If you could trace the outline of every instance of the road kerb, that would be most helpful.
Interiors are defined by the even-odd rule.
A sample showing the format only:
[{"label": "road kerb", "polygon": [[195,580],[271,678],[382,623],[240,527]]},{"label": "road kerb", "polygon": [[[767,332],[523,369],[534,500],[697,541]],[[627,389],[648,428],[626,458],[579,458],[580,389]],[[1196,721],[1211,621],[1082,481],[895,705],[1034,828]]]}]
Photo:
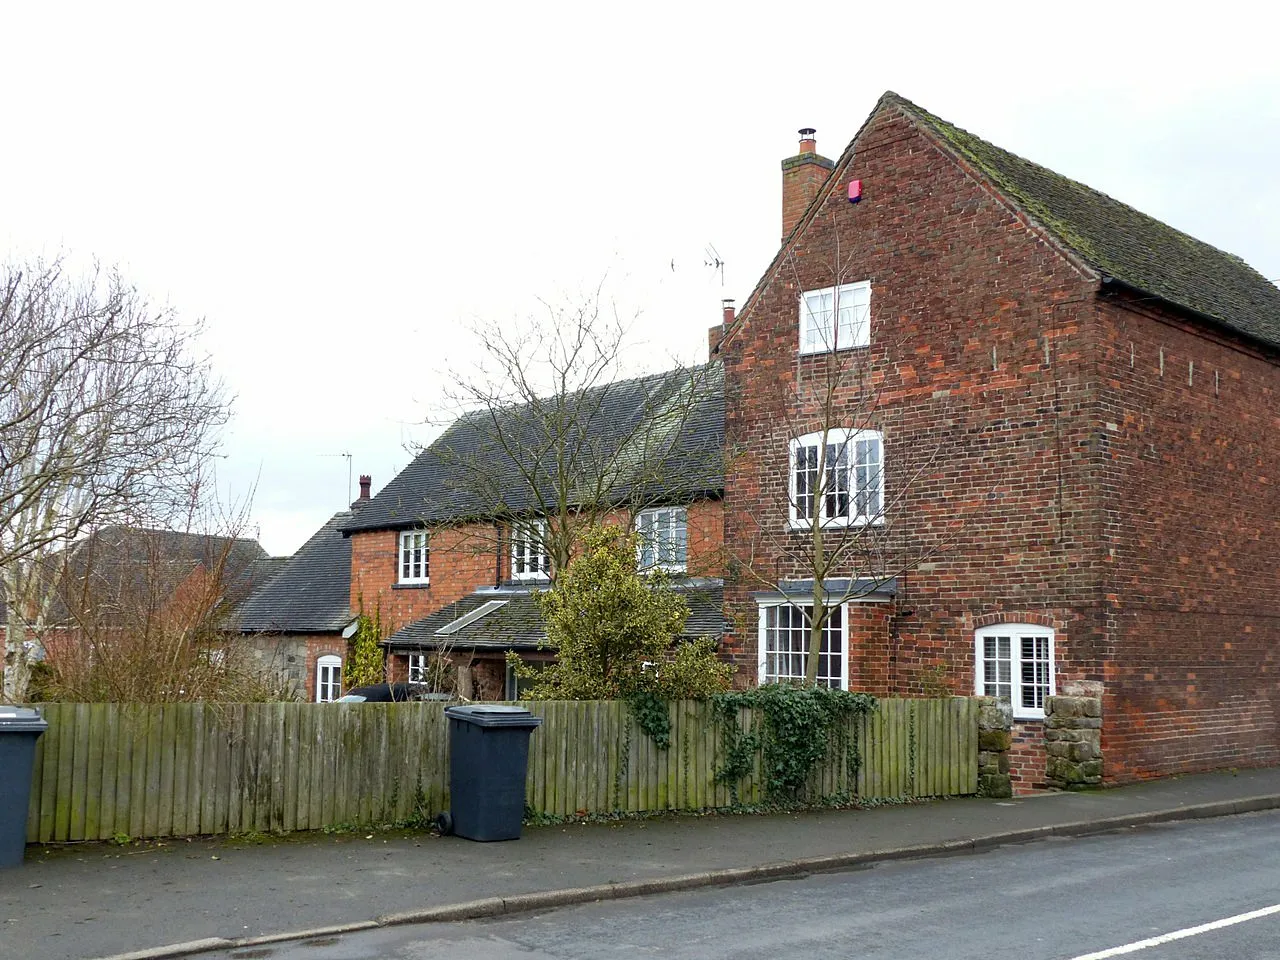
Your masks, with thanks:
[{"label": "road kerb", "polygon": [[214,937],[183,942],[112,955],[99,960],[160,960],[166,958],[185,956],[221,949],[235,948],[235,941],[226,938]]},{"label": "road kerb", "polygon": [[383,915],[376,918],[377,926],[387,926],[414,923],[450,922],[464,920],[479,919],[501,915],[505,912],[504,897],[490,897],[469,901],[435,906]]},{"label": "road kerb", "polygon": [[375,920],[366,920],[283,933],[261,935],[234,939],[233,944],[237,948],[258,946],[288,941],[302,941],[379,928],[380,924]]},{"label": "road kerb", "polygon": [[984,851],[999,846],[1036,841],[1052,836],[1054,831],[1052,826],[1036,827],[1005,831],[973,838],[970,842],[974,851]]}]

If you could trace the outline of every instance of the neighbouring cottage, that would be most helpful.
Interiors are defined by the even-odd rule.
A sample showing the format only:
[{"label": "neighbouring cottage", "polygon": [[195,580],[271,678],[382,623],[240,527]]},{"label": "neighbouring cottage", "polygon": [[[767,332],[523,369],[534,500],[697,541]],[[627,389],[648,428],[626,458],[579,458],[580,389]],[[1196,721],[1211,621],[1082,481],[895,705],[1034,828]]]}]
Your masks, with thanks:
[{"label": "neighbouring cottage", "polygon": [[276,671],[298,698],[327,703],[341,696],[348,639],[353,635],[358,617],[351,604],[351,543],[341,531],[370,501],[371,477],[360,476],[360,496],[349,509],[336,513],[291,557],[286,560],[274,577],[251,595],[238,610],[234,628],[249,641],[264,670]]},{"label": "neighbouring cottage", "polygon": [[[1110,782],[1217,767],[1279,763],[1277,664],[1280,636],[1280,291],[1247,264],[1104,195],[982,140],[887,92],[837,161],[818,156],[812,130],[803,130],[799,155],[783,162],[783,245],[739,314],[711,332],[726,375],[725,539],[729,555],[723,650],[760,682],[803,675],[814,586],[835,609],[825,633],[820,676],[826,683],[885,695],[987,694],[1009,699],[1015,716],[1013,776],[1022,790],[1045,782],[1044,703],[1069,681],[1102,683],[1104,777]],[[815,558],[814,526],[824,538]]]},{"label": "neighbouring cottage", "polygon": [[552,583],[557,532],[591,519],[634,525],[641,538],[640,569],[665,568],[690,601],[688,636],[722,635],[723,374],[719,363],[606,384],[540,401],[463,415],[360,510],[339,526],[350,547],[349,610],[378,614],[391,631],[387,640],[389,679],[430,680],[433,662],[445,661],[456,693],[475,700],[515,699],[520,689],[505,657],[510,649],[533,663],[551,657],[540,645],[546,635],[532,594]]},{"label": "neighbouring cottage", "polygon": [[[117,666],[153,652],[150,645],[211,630],[261,584],[269,580],[279,570],[280,559],[269,557],[257,540],[116,523],[101,526],[66,546],[23,566],[24,587],[29,594],[12,610],[0,599],[0,644],[7,640],[10,616],[22,625],[32,662],[56,669],[65,681],[74,675],[82,685],[95,662],[101,667],[110,657]],[[38,681],[33,695],[47,693]]]}]

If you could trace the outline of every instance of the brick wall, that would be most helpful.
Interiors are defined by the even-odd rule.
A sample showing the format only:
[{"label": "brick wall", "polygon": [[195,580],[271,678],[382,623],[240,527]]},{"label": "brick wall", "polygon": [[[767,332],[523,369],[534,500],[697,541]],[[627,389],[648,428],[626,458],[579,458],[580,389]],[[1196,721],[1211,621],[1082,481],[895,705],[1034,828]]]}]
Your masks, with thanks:
[{"label": "brick wall", "polygon": [[1108,643],[1105,647],[1107,780],[1124,780],[1161,773],[1280,762],[1277,728],[1280,627],[1280,358],[1232,337],[1197,328],[1140,300],[1100,303],[1102,403],[1096,440],[1104,452],[1102,482],[1108,495],[1104,524]]},{"label": "brick wall", "polygon": [[347,657],[347,643],[341,636],[326,634],[305,635],[306,685],[303,692],[305,700],[312,701],[316,700],[317,662],[321,656],[332,655],[341,657],[345,669]]},{"label": "brick wall", "polygon": [[[837,426],[878,429],[884,434],[887,498],[895,504],[890,521],[839,575],[900,571],[898,600],[871,624],[853,618],[851,675],[862,688],[887,696],[974,692],[974,630],[985,622],[1044,622],[1055,626],[1059,676],[1092,676],[1091,639],[1096,632],[1098,510],[1089,484],[1096,465],[1086,450],[1094,398],[1088,373],[1093,344],[1091,280],[894,110],[886,110],[864,127],[857,152],[832,176],[837,188],[742,314],[737,333],[725,347],[730,473],[726,487],[726,538],[731,554],[754,574],[738,576],[726,594],[735,632],[726,646],[755,672],[756,610],[750,594],[766,580],[812,576],[802,561],[807,535],[787,531],[788,439],[821,427],[828,408]],[[828,399],[828,356],[797,357],[798,293],[831,285],[837,242],[847,281],[871,281],[871,347],[855,352]],[[1045,763],[1022,759],[1015,734],[1014,778],[1041,780]],[[842,197],[842,185],[855,177],[864,181],[864,201],[855,207]]]},{"label": "brick wall", "polygon": [[698,577],[723,577],[725,563],[724,544],[724,509],[722,500],[705,499],[687,505],[688,561],[688,575]]},{"label": "brick wall", "polygon": [[[1143,317],[1098,295],[1098,282],[890,106],[868,121],[855,150],[833,174],[834,191],[761,283],[725,345],[728,455],[725,534],[737,571],[726,592],[733,632],[725,647],[754,674],[757,616],[751,593],[770,580],[807,577],[805,536],[787,530],[788,440],[829,424],[883,431],[890,520],[867,550],[831,576],[900,571],[898,597],[883,623],[865,625],[852,642],[854,676],[874,694],[921,695],[941,686],[966,694],[975,687],[974,629],[994,622],[1029,622],[1053,627],[1058,680],[1106,681],[1108,778],[1119,780],[1182,769],[1276,761],[1275,624],[1280,621],[1277,378],[1274,359],[1158,315]],[[799,292],[834,285],[837,243],[845,282],[871,281],[871,346],[841,354],[854,359],[829,395],[828,355],[796,356]],[[1015,789],[1044,780],[1042,724],[1019,722],[1010,759]],[[842,185],[855,178],[864,181],[864,202],[849,206]]]},{"label": "brick wall", "polygon": [[[398,531],[388,530],[352,534],[352,570],[351,609],[370,612],[379,607],[383,621],[392,632],[472,593],[477,588],[495,583],[495,563],[500,551],[493,525],[484,524],[433,530],[430,543],[430,583],[422,584],[398,584]],[[503,577],[509,572],[509,557],[503,555]]]},{"label": "brick wall", "polygon": [[[395,631],[483,587],[510,579],[510,549],[507,535],[500,536],[491,524],[474,524],[461,527],[433,529],[430,544],[430,584],[398,584],[398,531],[386,530],[352,534],[352,570],[351,607],[369,612],[379,603],[383,620]],[[723,506],[720,500],[701,500],[687,506],[689,575],[695,576],[719,576],[723,569]]]}]

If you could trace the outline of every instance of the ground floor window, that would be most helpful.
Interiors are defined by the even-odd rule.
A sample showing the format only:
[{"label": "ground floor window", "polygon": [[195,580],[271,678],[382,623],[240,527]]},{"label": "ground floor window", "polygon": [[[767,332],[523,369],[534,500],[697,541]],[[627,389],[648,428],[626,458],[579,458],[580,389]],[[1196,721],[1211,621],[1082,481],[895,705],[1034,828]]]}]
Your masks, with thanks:
[{"label": "ground floor window", "polygon": [[526,677],[518,676],[513,665],[507,663],[506,670],[504,698],[509,701],[523,700],[524,693],[539,682],[538,674],[548,665],[546,661],[526,661],[524,665],[534,671],[535,675]]},{"label": "ground floor window", "polygon": [[998,624],[979,629],[976,633],[976,694],[999,698],[1011,704],[1015,719],[1035,719],[1044,717],[1045,698],[1054,694],[1053,631],[1049,628],[1025,624]]},{"label": "ground floor window", "polygon": [[427,683],[429,676],[429,658],[427,653],[410,653],[408,657],[408,681],[416,683]]},{"label": "ground floor window", "polygon": [[[813,607],[788,603],[761,604],[759,619],[759,682],[802,681],[806,678],[806,666],[810,642]],[[823,632],[816,682],[829,687],[847,689],[848,678],[846,621],[844,605],[829,608]]]},{"label": "ground floor window", "polygon": [[342,673],[342,661],[340,657],[335,655],[326,655],[318,658],[316,665],[316,702],[331,702],[341,697]]}]

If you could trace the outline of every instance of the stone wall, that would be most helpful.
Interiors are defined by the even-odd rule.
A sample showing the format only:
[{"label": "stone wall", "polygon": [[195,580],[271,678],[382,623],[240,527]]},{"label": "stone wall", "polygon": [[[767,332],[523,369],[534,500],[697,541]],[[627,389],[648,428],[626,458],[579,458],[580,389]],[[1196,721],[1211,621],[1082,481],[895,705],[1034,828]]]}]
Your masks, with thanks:
[{"label": "stone wall", "polygon": [[1063,694],[1046,698],[1044,732],[1047,761],[1045,779],[1048,786],[1071,790],[1102,785],[1103,757],[1101,744],[1102,724],[1102,683],[1087,681],[1075,681],[1062,684]]},{"label": "stone wall", "polygon": [[1009,753],[1012,745],[1012,710],[1009,704],[995,698],[983,697],[979,717],[979,794],[986,797],[1007,798],[1013,795]]}]

